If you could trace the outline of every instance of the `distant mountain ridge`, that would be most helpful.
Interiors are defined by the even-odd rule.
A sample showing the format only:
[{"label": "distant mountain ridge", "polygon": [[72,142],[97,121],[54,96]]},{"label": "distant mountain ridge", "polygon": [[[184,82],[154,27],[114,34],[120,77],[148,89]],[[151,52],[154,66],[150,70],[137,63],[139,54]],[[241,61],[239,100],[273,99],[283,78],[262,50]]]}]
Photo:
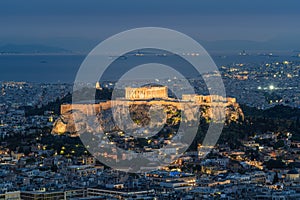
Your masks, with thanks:
[{"label": "distant mountain ridge", "polygon": [[9,44],[5,44],[7,45],[0,46],[0,53],[5,54],[43,54],[50,53],[48,54],[54,53],[52,54],[59,53],[72,53],[72,51],[59,47],[51,46],[36,44],[27,44],[23,45]]},{"label": "distant mountain ridge", "polygon": [[[245,40],[241,39],[221,40],[203,40],[199,38],[194,38],[208,51],[215,51],[220,52],[235,53],[239,52],[243,50],[250,51],[264,51],[269,52],[277,51],[282,52],[280,51],[295,53],[300,52],[299,45],[300,47],[300,42],[296,36],[291,38],[276,38],[269,40],[263,41]],[[71,53],[78,52],[86,54],[97,45],[99,44],[100,40],[85,40],[83,39],[79,41],[77,40],[70,42],[66,39],[58,42],[56,41],[38,41],[38,44],[30,44],[1,43],[0,48],[0,53],[15,54],[32,54],[55,53]]]}]

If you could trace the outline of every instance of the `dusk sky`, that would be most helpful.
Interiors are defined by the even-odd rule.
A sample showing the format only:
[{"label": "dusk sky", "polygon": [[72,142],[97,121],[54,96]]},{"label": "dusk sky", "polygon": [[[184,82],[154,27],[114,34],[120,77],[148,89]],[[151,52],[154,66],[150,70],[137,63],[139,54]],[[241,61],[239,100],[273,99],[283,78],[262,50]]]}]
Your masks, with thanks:
[{"label": "dusk sky", "polygon": [[149,1],[133,0],[97,0],[83,1],[75,0],[71,1],[61,0],[48,1],[32,0],[23,1],[19,0],[10,0],[0,2],[0,23],[1,27],[0,36],[0,45],[11,44],[40,44],[56,46],[78,51],[85,51],[89,50],[102,40],[112,35],[125,30],[133,28],[149,26],[156,26],[170,28],[185,33],[199,41],[242,40],[261,42],[274,42],[280,45],[288,44],[292,44],[291,49],[296,48],[300,44],[299,40],[300,30],[299,22],[300,16],[300,2],[296,0],[277,0],[269,1],[253,0],[249,1],[241,0],[192,0],[187,1],[183,0],[153,0]]}]

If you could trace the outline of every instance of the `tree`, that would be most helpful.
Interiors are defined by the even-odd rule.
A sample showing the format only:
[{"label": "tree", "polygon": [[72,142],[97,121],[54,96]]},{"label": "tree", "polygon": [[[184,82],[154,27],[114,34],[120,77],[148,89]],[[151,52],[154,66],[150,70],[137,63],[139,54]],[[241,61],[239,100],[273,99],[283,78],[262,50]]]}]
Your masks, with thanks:
[{"label": "tree", "polygon": [[285,146],[283,145],[285,145],[283,140],[279,140],[279,141],[275,143],[274,148],[277,149],[283,147]]},{"label": "tree", "polygon": [[275,168],[276,169],[284,169],[286,167],[285,163],[282,162],[282,160],[276,160],[270,159],[270,160],[266,162],[266,167],[270,170]]},{"label": "tree", "polygon": [[273,180],[272,184],[274,185],[275,184],[279,181],[278,173],[276,171],[276,173]]}]

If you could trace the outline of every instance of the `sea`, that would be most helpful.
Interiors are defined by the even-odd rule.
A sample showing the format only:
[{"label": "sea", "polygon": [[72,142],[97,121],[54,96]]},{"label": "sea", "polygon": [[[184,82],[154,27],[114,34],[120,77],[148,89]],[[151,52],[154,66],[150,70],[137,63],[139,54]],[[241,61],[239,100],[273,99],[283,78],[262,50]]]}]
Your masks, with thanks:
[{"label": "sea", "polygon": [[[75,80],[76,74],[86,56],[87,55],[30,55],[8,54],[0,54],[0,81],[19,81],[43,83],[71,83]],[[230,55],[215,54],[211,56],[218,67],[232,65],[240,63],[247,63],[255,65],[264,63],[288,61],[295,61],[300,62],[300,58],[296,55],[291,53],[290,55],[263,55],[259,54],[251,55],[238,55],[240,54]],[[136,65],[138,62],[134,59],[142,59],[132,56],[125,59],[118,59],[118,62],[121,66],[127,63],[126,65]],[[109,78],[114,78],[118,70],[111,70]],[[171,59],[168,65],[172,65],[172,61],[176,65],[177,60]],[[153,62],[153,58],[144,58],[145,62],[149,61]],[[154,60],[159,62],[160,59],[167,59],[157,56]],[[107,59],[113,59],[108,57],[107,57]],[[187,75],[189,72],[187,68]]]}]

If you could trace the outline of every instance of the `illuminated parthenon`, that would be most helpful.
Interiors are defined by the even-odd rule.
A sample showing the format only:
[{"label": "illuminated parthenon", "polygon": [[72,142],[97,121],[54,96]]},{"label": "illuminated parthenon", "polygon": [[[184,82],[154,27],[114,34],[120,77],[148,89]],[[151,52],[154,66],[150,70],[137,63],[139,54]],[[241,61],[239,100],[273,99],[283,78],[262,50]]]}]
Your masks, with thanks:
[{"label": "illuminated parthenon", "polygon": [[155,86],[157,87],[150,86],[149,87],[145,87],[133,88],[129,87],[125,88],[125,99],[131,100],[150,99],[158,99],[156,98],[163,99],[167,99],[168,97],[168,88],[165,86],[161,87]]}]

